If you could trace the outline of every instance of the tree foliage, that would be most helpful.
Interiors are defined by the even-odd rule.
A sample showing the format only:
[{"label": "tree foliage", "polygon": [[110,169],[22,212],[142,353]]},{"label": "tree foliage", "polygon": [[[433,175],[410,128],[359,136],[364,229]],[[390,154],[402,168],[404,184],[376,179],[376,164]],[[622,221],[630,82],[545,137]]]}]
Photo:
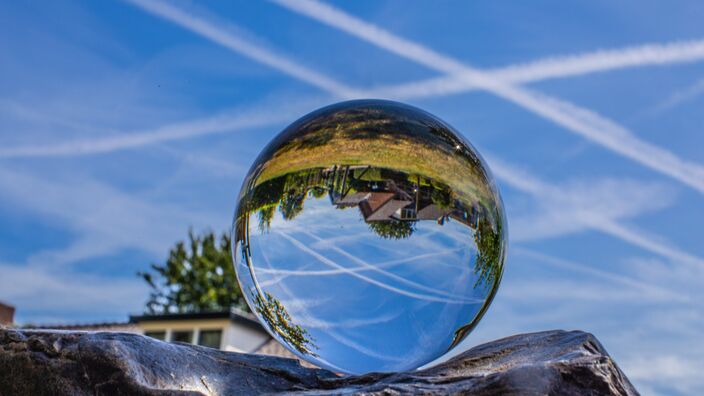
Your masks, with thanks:
[{"label": "tree foliage", "polygon": [[415,230],[415,221],[402,221],[393,219],[395,220],[381,221],[374,221],[369,223],[369,228],[379,236],[386,239],[401,239],[410,237]]},{"label": "tree foliage", "polygon": [[265,293],[264,296],[257,294],[253,295],[253,299],[256,311],[260,314],[263,320],[267,323],[269,328],[274,331],[287,343],[303,354],[317,356],[312,350],[317,348],[308,331],[299,325],[295,324],[283,304],[269,293]]},{"label": "tree foliage", "polygon": [[446,187],[447,188],[433,188],[431,191],[431,199],[434,204],[441,209],[448,210],[452,209],[453,205],[452,193],[450,189]]},{"label": "tree foliage", "polygon": [[482,282],[486,286],[494,286],[500,278],[502,269],[501,267],[502,263],[501,259],[502,251],[502,226],[499,221],[497,225],[497,230],[494,230],[489,220],[485,218],[480,218],[477,229],[475,233],[475,240],[478,251],[475,267],[475,272],[478,276],[475,287]]},{"label": "tree foliage", "polygon": [[237,307],[248,311],[248,308],[236,279],[231,253],[231,241],[228,235],[224,234],[218,238],[213,232],[206,232],[201,235],[195,235],[191,229],[188,236],[188,241],[179,241],[170,251],[165,264],[152,264],[150,271],[137,273],[151,288],[150,296],[146,304],[145,311],[150,314],[219,311]]}]

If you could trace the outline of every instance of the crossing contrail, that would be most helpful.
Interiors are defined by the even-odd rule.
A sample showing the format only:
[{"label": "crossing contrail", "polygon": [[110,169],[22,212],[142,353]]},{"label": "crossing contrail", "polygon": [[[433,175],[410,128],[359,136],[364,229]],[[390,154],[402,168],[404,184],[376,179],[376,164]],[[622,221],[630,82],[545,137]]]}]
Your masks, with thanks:
[{"label": "crossing contrail", "polygon": [[[380,268],[367,262],[339,247],[335,245],[330,245],[329,248],[334,251],[358,264],[363,268],[366,268],[372,271],[395,280],[401,283],[411,287],[431,293],[437,294],[449,298],[462,299],[462,296],[456,296],[438,289],[430,287],[408,279]],[[323,239],[308,231],[303,231],[301,232],[318,241],[323,241]],[[463,273],[465,277],[469,270],[469,262],[467,267],[463,268]]]},{"label": "crossing contrail", "polygon": [[[634,229],[622,224],[607,216],[602,215],[586,208],[573,214],[574,220],[590,228],[601,232],[646,250],[668,258],[674,261],[682,261],[697,266],[704,267],[704,260],[646,235]],[[491,169],[495,176],[517,190],[530,194],[540,200],[559,200],[562,190],[558,187],[520,170],[490,155],[485,155]]]},{"label": "crossing contrail", "polygon": [[[345,31],[401,55],[435,68],[432,62],[436,60],[447,74],[474,77],[470,79],[462,78],[469,83],[479,82],[478,87],[492,90],[491,83],[497,83],[495,78],[482,78],[485,74],[466,67],[461,63],[418,45],[396,37],[382,29],[348,15],[330,6],[309,0],[298,2],[291,2],[287,0],[278,0],[279,4]],[[575,111],[594,123],[594,125],[573,119],[578,117],[557,112],[557,117],[566,119],[573,130],[585,130],[590,133],[594,132],[596,136],[610,141],[620,147],[619,142],[635,140],[634,151],[640,150],[636,155],[642,160],[644,156],[653,155],[646,161],[655,161],[679,175],[688,169],[681,170],[680,164],[684,161],[661,149],[654,148],[647,143],[641,143],[626,130],[605,119],[595,115],[590,120],[590,112],[544,96],[545,100],[561,106],[564,111]],[[701,259],[680,251],[663,243],[617,224],[611,219],[605,218],[603,224],[596,229],[651,252],[672,259],[700,263]],[[523,175],[503,171],[501,177],[516,182],[516,186],[528,187],[526,191],[539,198],[543,195],[535,185],[527,186],[520,180]],[[284,64],[268,63],[268,65],[290,75],[287,68],[291,61],[279,55],[268,59],[286,59]],[[208,31],[217,31],[219,36],[231,34],[219,28],[216,23],[208,20]],[[698,165],[693,165],[690,176],[696,181],[700,179],[697,175],[701,172]],[[181,11],[178,19],[169,19],[176,23],[190,17],[188,13]],[[236,46],[226,47],[248,57],[248,52],[239,51]],[[190,28],[196,22],[180,25],[197,33],[200,32]],[[335,95],[344,94],[328,88],[327,93]],[[593,228],[597,221],[590,219],[586,225]],[[614,132],[615,136],[611,139],[605,131]],[[206,23],[206,19],[198,18],[197,23]],[[140,2],[155,3],[151,0],[135,0]],[[498,81],[499,89],[507,84]],[[336,82],[332,86],[348,86]],[[519,89],[508,87],[513,91],[524,92]],[[695,44],[693,53],[700,50]],[[333,80],[325,75],[324,80]],[[313,84],[324,89],[320,84]],[[402,48],[402,52],[395,47]],[[542,103],[529,101],[529,103]]]},{"label": "crossing contrail", "polygon": [[463,301],[415,293],[389,285],[357,272],[351,271],[347,268],[333,261],[310,248],[297,239],[283,232],[277,233],[286,239],[295,247],[304,252],[309,254],[320,262],[330,267],[342,270],[346,273],[363,281],[398,294],[417,299],[434,302],[440,302],[452,304],[467,304],[471,303],[480,304],[484,301],[477,299],[466,299]]},{"label": "crossing contrail", "polygon": [[[481,88],[468,79],[458,76],[450,75],[402,84],[361,89],[352,87],[302,65],[261,45],[252,44],[240,36],[245,35],[242,30],[232,25],[224,27],[203,16],[196,16],[166,3],[150,0],[125,0],[152,14],[161,17],[204,37],[228,49],[258,61],[299,80],[306,82],[340,98],[346,99],[360,97],[382,97],[401,100],[453,94]],[[85,139],[49,145],[37,145],[0,148],[0,158],[56,157],[98,154],[141,147],[154,144],[283,123],[303,113],[317,103],[285,114],[258,111],[233,117],[229,116],[214,117],[168,125],[143,131],[125,132],[108,137]],[[631,67],[691,62],[704,59],[704,39],[661,44],[651,44],[542,59],[533,62],[513,65],[486,71],[493,78],[512,83],[523,83]]]},{"label": "crossing contrail", "polygon": [[[251,117],[247,115],[231,118],[219,117],[162,127],[154,130],[109,138],[43,146],[0,148],[0,158],[67,155],[75,155],[106,152],[137,147],[158,142],[189,138],[255,126],[271,125],[278,122],[283,123],[291,119],[290,115],[281,116],[281,112],[261,114],[255,113]],[[194,17],[183,11],[159,2],[143,0],[130,0],[145,10],[165,18],[167,14],[172,16],[169,20],[219,43],[228,41],[226,48],[252,58],[265,61],[267,65],[318,87],[335,96],[342,97],[353,92],[364,92],[364,90],[350,89],[348,85],[339,83],[328,77],[306,68],[288,68],[294,62],[280,55],[272,54],[261,48],[257,51],[250,51],[251,45],[242,46],[243,39],[237,39],[232,31],[223,30],[209,20]],[[596,229],[657,254],[672,259],[701,260],[644,235],[610,221]],[[648,64],[697,60],[700,49],[700,42],[679,45],[643,47],[640,51],[632,50],[632,59],[640,59]],[[662,166],[676,174],[692,170],[689,177],[696,182],[701,172],[698,165],[679,167],[683,161],[661,149],[650,150],[649,144],[645,143],[644,149],[638,154],[640,158],[648,154]],[[547,76],[550,69],[557,70],[558,60],[544,61],[542,67],[532,66],[522,72],[519,66],[505,68],[504,75]],[[596,66],[588,67],[579,63],[577,59],[586,59],[593,64],[600,63],[604,71],[609,63],[604,55],[600,57],[596,55],[575,56],[570,66],[563,66],[562,74],[574,73],[578,70],[597,70]],[[578,110],[585,114],[585,118],[597,122],[593,127],[585,126],[590,130],[603,127],[603,131],[616,131],[616,141],[621,135],[627,140],[631,139],[630,132],[622,130],[612,122],[599,118],[585,110],[572,107],[571,110]],[[493,169],[501,179],[515,181],[514,187],[521,186],[520,176],[505,173],[498,175],[497,169]],[[611,61],[611,65],[629,65],[625,57],[619,61]],[[576,122],[575,128],[585,128],[584,122]],[[301,70],[310,70],[313,74],[301,73]],[[611,56],[619,50],[607,51]],[[532,195],[540,194],[538,190],[533,190]],[[306,5],[318,3],[305,2],[300,4]],[[663,54],[657,54],[657,50],[664,50]],[[563,101],[563,107],[570,108]],[[642,55],[650,51],[652,55]],[[595,224],[587,224],[593,229]],[[460,72],[465,67],[460,65]],[[630,64],[637,65],[635,60]]]},{"label": "crossing contrail", "polygon": [[676,179],[704,194],[704,168],[699,164],[681,159],[671,152],[650,143],[641,140],[624,127],[590,110],[581,108],[574,104],[517,86],[498,78],[487,72],[474,68],[422,45],[400,37],[375,25],[348,14],[328,4],[324,4],[316,0],[272,0],[288,9],[350,34],[378,47],[432,69],[457,78],[480,89],[490,92],[537,114],[548,120],[609,150],[658,172]]}]

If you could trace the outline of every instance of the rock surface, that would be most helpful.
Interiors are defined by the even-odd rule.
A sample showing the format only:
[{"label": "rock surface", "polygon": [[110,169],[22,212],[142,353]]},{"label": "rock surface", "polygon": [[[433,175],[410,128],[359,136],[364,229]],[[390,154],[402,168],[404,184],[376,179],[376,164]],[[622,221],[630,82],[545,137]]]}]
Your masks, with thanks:
[{"label": "rock surface", "polygon": [[192,345],[167,343],[128,333],[89,333],[6,329],[0,328],[0,395],[102,395],[119,394],[142,395],[224,395],[283,394],[322,395],[351,394],[380,395],[399,394],[548,395],[637,395],[637,392],[597,340],[590,334],[578,331],[551,331],[513,336],[475,347],[444,363],[429,369],[411,372],[340,377],[326,370],[303,368],[297,361],[276,357],[231,353]]}]

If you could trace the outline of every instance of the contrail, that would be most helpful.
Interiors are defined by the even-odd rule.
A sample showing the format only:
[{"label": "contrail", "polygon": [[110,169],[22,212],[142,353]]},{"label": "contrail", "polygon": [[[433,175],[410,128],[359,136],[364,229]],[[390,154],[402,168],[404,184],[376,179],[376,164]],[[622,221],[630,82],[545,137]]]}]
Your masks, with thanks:
[{"label": "contrail", "polygon": [[654,107],[651,112],[651,114],[658,114],[671,109],[704,93],[704,79],[700,79],[694,83],[694,84],[683,90],[677,91],[672,94]]},{"label": "contrail", "polygon": [[[334,276],[348,273],[349,271],[356,272],[363,272],[371,270],[360,266],[342,270],[338,269],[320,270],[307,270],[303,269],[295,270],[269,269],[271,268],[254,267],[257,273],[268,274],[277,276],[259,283],[261,287],[266,287],[282,281],[291,276]],[[399,259],[386,261],[374,264],[375,267],[384,269],[418,261],[433,257],[437,257],[458,252],[464,250],[464,248],[458,248],[443,252],[437,252],[418,255],[408,258]]]},{"label": "contrail", "polygon": [[[289,116],[278,117],[269,113],[265,116],[257,115],[250,118],[246,116],[231,119],[223,118],[214,118],[158,128],[152,131],[131,134],[103,139],[82,141],[41,147],[0,148],[0,158],[6,158],[40,156],[54,156],[98,153],[130,148],[166,141],[190,138],[215,133],[220,133],[244,127],[270,125],[278,122],[283,123],[290,120]],[[616,223],[614,228],[607,224],[602,231],[647,250],[671,259],[682,256],[678,249],[669,249],[664,245],[637,233],[625,232]],[[673,60],[695,59],[698,48],[697,42],[692,42],[690,46],[683,45],[678,49],[682,52],[677,56],[677,50],[673,49],[669,56],[663,56],[662,61]],[[284,64],[266,63],[271,67],[284,71],[284,67],[294,62],[277,55],[264,58],[270,59],[285,59]],[[503,174],[498,177],[508,180],[513,180],[516,186],[522,183],[520,175]],[[331,85],[317,83],[318,87],[329,86],[327,92],[337,95],[344,95],[346,90],[329,88]],[[218,32],[215,36],[229,37],[232,33],[220,32],[215,25],[206,27],[208,32]],[[174,10],[170,5],[162,9],[157,2],[138,0],[139,4],[156,5],[156,10]],[[231,50],[249,56],[249,53],[241,52],[238,46],[227,46]],[[176,9],[178,18],[189,18],[188,14]],[[200,27],[206,23],[202,18],[197,20]],[[519,66],[515,66],[512,73],[519,74]],[[535,67],[533,72],[525,72],[525,75],[533,74],[538,75]],[[682,162],[675,157],[672,162],[677,163]],[[651,60],[654,64],[657,56],[653,55]],[[177,23],[182,19],[169,19]],[[180,25],[188,28],[194,24]],[[302,81],[312,82],[311,77]],[[335,83],[331,86],[347,86]],[[669,153],[661,157],[667,159]],[[684,254],[690,260],[692,256]],[[687,50],[693,51],[689,56]],[[509,71],[512,66],[504,69]],[[155,7],[143,9],[151,10]],[[536,195],[540,191],[533,191]],[[573,66],[573,70],[579,67]]]},{"label": "contrail", "polygon": [[[535,82],[549,79],[562,78],[619,69],[656,65],[694,62],[704,59],[704,40],[692,40],[658,44],[649,44],[570,55],[549,57],[531,62],[485,70],[493,78],[515,84]],[[475,90],[477,86],[462,78],[452,75],[448,75],[402,84],[376,87],[369,90],[373,96],[383,96],[406,99],[419,97],[442,96]]]},{"label": "contrail", "polygon": [[[326,5],[311,1],[295,3],[284,0],[278,0],[279,4],[317,19],[358,36],[363,33],[364,39],[378,45],[384,44],[384,48],[390,49],[397,53],[393,46],[398,45],[404,49],[403,56],[427,63],[436,60],[453,75],[466,75],[469,70],[471,76],[479,74],[461,63],[435,53],[418,45],[396,37],[387,32]],[[693,257],[674,248],[670,248],[639,233],[624,228],[610,220],[597,230],[601,231],[654,253],[678,260],[684,257],[688,261],[701,262],[701,259]],[[599,121],[592,125],[579,122],[570,123],[576,129],[584,129],[595,132],[599,136],[605,139],[609,139],[608,133],[604,133],[600,128],[614,132],[618,136],[614,144],[618,147],[619,137],[640,142],[625,129],[613,128],[614,124],[597,116],[589,121]],[[637,155],[641,157],[646,153],[651,152],[652,158],[647,160],[657,162],[659,158],[676,165],[682,162],[671,154],[655,148],[655,153],[648,149],[649,144],[645,143],[642,151]],[[541,197],[541,190],[534,185],[525,186],[525,181],[520,180],[524,175],[508,173],[503,173],[502,177],[515,183],[515,187],[523,185],[534,196]],[[285,66],[293,62],[287,59],[281,66],[275,63],[267,63],[274,68],[286,72]],[[219,36],[229,34],[219,30],[217,26],[210,24],[206,30],[211,31],[217,31]],[[480,78],[477,82],[494,82],[495,79]],[[228,48],[244,55],[249,53],[239,51],[236,46]],[[579,109],[573,106],[571,110],[579,110],[583,114],[590,114],[585,110]],[[699,173],[694,165],[692,175]],[[469,83],[473,83],[475,79],[465,79]],[[336,82],[333,86],[347,86]],[[334,90],[326,90],[330,93],[337,94]],[[557,117],[563,117],[563,114],[558,112]],[[188,15],[181,11],[177,15]],[[203,19],[199,19],[199,23],[206,23]],[[182,25],[185,29],[192,25]],[[484,83],[476,86],[484,88]],[[359,29],[360,33],[356,33],[354,29]],[[275,58],[285,59],[281,55]],[[568,105],[562,101],[563,107]]]},{"label": "contrail", "polygon": [[416,43],[395,35],[379,27],[348,14],[332,6],[313,0],[273,0],[274,2],[302,15],[309,17],[359,38],[373,45],[442,73],[460,78],[467,83],[494,94],[529,110],[563,127],[572,132],[651,169],[676,179],[704,194],[704,167],[698,164],[683,160],[666,150],[641,140],[625,128],[591,111],[579,107],[571,103],[518,87],[497,78],[489,73],[470,67],[459,61]]},{"label": "contrail", "polygon": [[[270,50],[252,44],[237,35],[244,35],[242,30],[230,25],[230,30],[224,29],[202,16],[196,17],[169,4],[151,0],[126,0],[146,11],[172,22],[223,46],[228,49],[256,60],[293,77],[309,83],[341,98],[368,97],[385,97],[399,100],[452,94],[480,88],[468,80],[452,75],[402,84],[362,89],[352,88],[318,72],[314,71]],[[704,39],[664,44],[652,44],[566,56],[547,58],[528,63],[514,65],[486,71],[494,78],[513,83],[530,82],[629,67],[675,63],[692,62],[704,58]],[[249,128],[285,123],[308,108],[301,107],[300,111],[291,113],[291,117],[257,113],[235,117],[211,118],[164,126],[152,130],[129,132],[103,138],[81,140],[44,146],[27,146],[0,148],[0,158],[17,158],[89,155],[136,148],[148,145]]]},{"label": "contrail", "polygon": [[185,139],[237,130],[264,126],[276,123],[284,123],[290,120],[290,116],[298,113],[253,113],[227,117],[223,116],[213,117],[195,121],[162,126],[151,130],[122,134],[105,138],[80,140],[66,143],[41,146],[32,146],[9,148],[0,148],[0,158],[55,157],[95,154],[139,147],[146,145],[170,141]]},{"label": "contrail", "polygon": [[224,27],[212,25],[212,15],[207,19],[185,11],[166,2],[150,0],[125,0],[148,12],[181,26],[235,52],[242,54],[270,67],[277,69],[299,80],[304,81],[323,90],[341,97],[357,97],[357,91],[324,75],[265,49],[261,46],[252,43],[236,34],[234,26]]},{"label": "contrail", "polygon": [[[336,328],[351,329],[353,328],[366,327],[390,322],[402,315],[402,311],[398,311],[393,313],[378,316],[371,318],[350,318],[337,322],[333,322],[315,317],[305,316],[306,328],[315,328],[324,330]],[[284,301],[282,304],[289,308],[289,313],[296,313],[296,310],[292,309],[288,303]],[[297,318],[301,318],[301,315],[296,315]],[[304,311],[307,307],[302,308]]]},{"label": "contrail", "polygon": [[460,301],[456,300],[420,294],[400,289],[353,271],[349,271],[346,267],[340,265],[326,257],[311,249],[297,239],[283,232],[278,232],[278,234],[285,238],[297,248],[302,251],[309,254],[322,263],[330,267],[343,270],[346,270],[346,273],[363,281],[398,294],[417,299],[434,302],[440,302],[454,304],[481,303],[482,301],[477,300],[467,301]]},{"label": "contrail", "polygon": [[[358,264],[363,268],[366,268],[372,271],[395,280],[401,283],[420,290],[450,298],[462,299],[463,297],[450,294],[405,278],[377,267],[337,246],[333,245],[329,246],[329,248],[334,251]],[[308,231],[301,231],[301,232],[318,241],[322,241],[325,240]],[[468,268],[464,268],[462,272],[466,275]]]},{"label": "contrail", "polygon": [[[320,270],[296,270],[274,269],[255,267],[256,272],[267,273],[276,275],[295,276],[331,276],[343,274],[350,272],[365,272],[373,269],[361,266],[360,266],[342,270],[338,269]],[[459,252],[466,248],[462,247],[445,251],[428,253],[406,258],[391,260],[373,264],[373,268],[389,268],[427,259]]]},{"label": "contrail", "polygon": [[[389,356],[382,356],[363,347],[358,349],[359,344],[352,340],[329,329],[332,328],[350,328],[375,324],[391,321],[395,319],[400,315],[400,311],[394,314],[381,315],[373,318],[361,319],[349,319],[340,322],[334,323],[320,318],[309,311],[308,306],[304,305],[295,306],[295,309],[290,309],[289,313],[298,320],[302,320],[306,328],[319,328],[327,335],[351,348],[355,349],[360,353],[385,360],[396,360]],[[285,283],[277,283],[276,286],[285,294],[291,298],[295,298],[296,293],[292,293]],[[318,356],[316,359],[340,372],[345,372],[336,366],[323,359]],[[265,255],[263,257],[269,269],[274,269]],[[283,304],[289,308],[294,308],[285,303]]]},{"label": "contrail", "polygon": [[[675,261],[685,262],[698,266],[704,266],[704,260],[659,241],[642,233],[617,222],[610,218],[591,211],[582,210],[575,213],[575,220],[588,227],[639,247],[643,249]],[[519,170],[492,156],[485,155],[493,173],[507,184],[516,189],[534,196],[538,199],[554,199],[562,194],[560,188]]]}]

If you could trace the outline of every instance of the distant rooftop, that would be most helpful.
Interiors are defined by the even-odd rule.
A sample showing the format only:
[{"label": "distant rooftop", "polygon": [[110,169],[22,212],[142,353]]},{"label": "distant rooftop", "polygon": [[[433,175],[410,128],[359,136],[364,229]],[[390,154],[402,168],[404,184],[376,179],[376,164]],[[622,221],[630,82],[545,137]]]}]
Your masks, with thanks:
[{"label": "distant rooftop", "polygon": [[64,330],[93,331],[132,331],[137,329],[136,325],[128,322],[96,322],[94,323],[75,323],[53,324],[29,324],[20,326],[25,329],[41,329]]},{"label": "distant rooftop", "polygon": [[265,331],[260,323],[255,316],[249,313],[234,308],[229,310],[204,312],[177,313],[157,314],[150,314],[130,316],[130,323],[135,324],[150,322],[176,321],[191,320],[224,319],[229,319],[233,322],[247,326],[255,330]]}]

